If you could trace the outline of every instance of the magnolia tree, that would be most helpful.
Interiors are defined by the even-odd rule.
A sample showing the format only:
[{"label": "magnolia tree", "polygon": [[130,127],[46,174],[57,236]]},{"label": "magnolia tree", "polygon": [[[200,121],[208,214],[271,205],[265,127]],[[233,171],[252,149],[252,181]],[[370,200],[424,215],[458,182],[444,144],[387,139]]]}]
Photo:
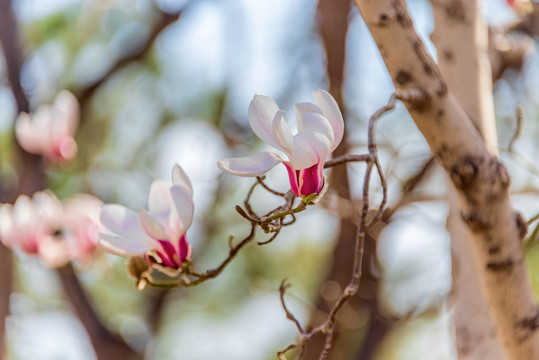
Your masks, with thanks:
[{"label": "magnolia tree", "polygon": [[[281,106],[269,96],[257,95],[239,112],[250,124],[235,133],[221,129],[234,157],[221,154],[212,166],[226,174],[220,177],[205,176],[214,189],[229,186],[227,197],[220,191],[207,191],[202,201],[187,169],[204,168],[191,147],[184,147],[180,162],[168,169],[172,180],[153,179],[147,187],[147,205],[134,210],[129,197],[113,196],[97,184],[128,188],[126,179],[95,170],[104,162],[127,156],[137,137],[129,126],[107,132],[125,133],[123,140],[107,154],[99,151],[90,139],[104,137],[108,130],[99,133],[98,116],[108,118],[113,111],[106,92],[129,67],[143,58],[161,32],[195,5],[189,2],[172,14],[151,6],[153,28],[134,52],[128,51],[92,82],[57,92],[51,105],[44,102],[31,108],[23,87],[23,52],[19,45],[16,17],[10,1],[2,0],[0,31],[9,87],[18,106],[11,139],[3,148],[12,147],[5,168],[17,174],[1,178],[0,237],[2,244],[2,316],[8,316],[12,273],[11,250],[23,268],[36,257],[40,266],[56,271],[64,291],[89,336],[98,359],[131,359],[151,357],[155,341],[133,340],[103,319],[90,286],[81,281],[82,273],[101,271],[111,284],[108,297],[115,299],[126,293],[144,296],[148,338],[160,337],[160,316],[174,290],[198,286],[219,287],[243,256],[260,257],[277,243],[295,241],[289,234],[305,234],[308,227],[325,226],[316,216],[337,216],[340,225],[334,245],[323,248],[329,254],[314,281],[310,318],[296,309],[297,297],[293,277],[299,269],[276,264],[282,277],[271,293],[296,335],[274,344],[274,357],[281,359],[391,359],[395,358],[448,359],[539,359],[539,315],[526,258],[539,238],[538,215],[527,216],[515,209],[511,195],[512,162],[523,162],[532,178],[525,191],[537,194],[537,164],[514,148],[526,120],[522,109],[516,114],[516,127],[505,150],[508,164],[500,160],[492,86],[509,69],[517,76],[534,50],[530,45],[537,32],[538,4],[522,1],[508,1],[505,11],[512,11],[516,23],[490,30],[483,17],[479,1],[442,0],[430,2],[435,25],[431,36],[438,58],[428,51],[403,1],[320,0],[317,6],[319,30],[326,55],[329,90],[312,90],[312,101],[294,103],[295,123],[285,111],[290,95]],[[351,106],[347,114],[344,92],[345,42],[350,12],[360,15],[373,38],[394,87],[379,108],[371,113],[359,132]],[[377,124],[402,102],[431,152],[425,162],[404,181],[398,192],[392,190],[397,178],[383,149],[392,143],[377,144]],[[421,200],[448,204],[447,228],[451,241],[412,211],[404,227],[397,226],[409,205]],[[218,213],[226,213],[226,222],[240,222],[247,233],[238,239],[223,234],[227,227],[217,224]],[[410,324],[422,318],[422,331],[443,334],[436,339],[415,334]],[[444,196],[422,198],[418,190],[431,184]],[[121,275],[110,276],[111,262],[127,264]],[[206,237],[222,245],[209,258]],[[136,283],[128,291],[119,285],[129,275]],[[240,145],[252,134],[258,138],[251,148]],[[173,293],[188,303],[191,289]],[[137,159],[152,146],[152,137],[133,158]],[[86,6],[107,16],[115,9]],[[237,277],[225,292],[249,275],[235,272]],[[263,323],[265,335],[281,331]],[[79,19],[76,26],[87,26],[89,34],[97,30]],[[250,186],[230,175],[252,178]],[[15,352],[3,341],[4,356]],[[256,150],[264,143],[277,152]],[[520,35],[507,46],[507,38],[518,31]],[[406,348],[421,348],[420,353],[406,354]],[[72,185],[81,172],[85,180]],[[261,359],[269,353],[253,350]],[[270,179],[281,175],[287,182]],[[206,336],[204,341],[210,344],[216,340]],[[416,345],[429,340],[435,345]],[[119,110],[117,117],[130,116]],[[4,324],[0,336],[7,337]]]}]

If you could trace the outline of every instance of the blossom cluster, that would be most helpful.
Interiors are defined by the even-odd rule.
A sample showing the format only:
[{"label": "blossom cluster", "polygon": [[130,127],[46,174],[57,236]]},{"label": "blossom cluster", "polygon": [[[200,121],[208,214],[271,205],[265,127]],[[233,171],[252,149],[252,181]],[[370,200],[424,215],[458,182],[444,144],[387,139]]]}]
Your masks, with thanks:
[{"label": "blossom cluster", "polygon": [[[253,177],[263,174],[278,164],[283,163],[288,173],[291,190],[298,198],[320,193],[324,187],[323,165],[330,154],[338,145],[342,139],[344,130],[343,118],[336,102],[329,93],[322,90],[313,92],[315,103],[295,103],[298,132],[294,135],[284,117],[284,113],[270,97],[256,95],[250,104],[248,114],[250,125],[257,136],[271,146],[281,151],[287,156],[288,160],[273,152],[264,152],[242,158],[231,158],[220,160],[217,165],[220,169],[233,175]],[[191,258],[192,250],[187,241],[186,232],[192,221],[194,208],[192,197],[193,191],[190,180],[179,165],[175,165],[172,174],[172,183],[156,179],[152,184],[149,192],[148,211],[142,209],[138,213],[119,204],[109,204],[102,207],[101,221],[107,230],[101,233],[99,243],[104,250],[117,255],[129,257],[143,257],[150,266],[171,275],[177,275]]]},{"label": "blossom cluster", "polygon": [[186,232],[192,221],[194,208],[192,199],[193,191],[190,180],[179,165],[175,165],[172,172],[172,183],[159,180],[155,180],[150,187],[148,205],[148,211],[141,209],[138,213],[122,205],[116,204],[107,204],[102,207],[101,216],[101,221],[108,231],[99,234],[100,238],[99,243],[104,250],[117,255],[129,257],[142,256],[153,266],[171,274],[178,272],[191,257],[192,250],[187,241]]},{"label": "blossom cluster", "polygon": [[29,255],[39,256],[45,266],[54,268],[63,266],[72,259],[81,262],[85,262],[92,256],[97,245],[97,235],[101,228],[99,217],[99,213],[102,202],[95,197],[87,194],[78,194],[62,203],[49,189],[35,193],[31,198],[26,195],[19,196],[13,205],[9,204],[0,204],[0,240],[8,247]]},{"label": "blossom cluster", "polygon": [[297,126],[298,132],[293,135],[284,117],[284,110],[279,109],[274,100],[266,96],[256,95],[250,104],[248,114],[250,125],[257,136],[269,145],[283,152],[288,157],[288,161],[273,152],[261,152],[248,157],[223,159],[218,162],[218,167],[224,171],[239,176],[251,177],[262,175],[278,164],[283,163],[288,173],[291,189],[295,195],[301,197],[320,193],[324,185],[323,168],[324,163],[330,154],[339,144],[343,138],[344,124],[342,115],[336,102],[330,94],[322,90],[313,91],[315,104],[306,102],[295,104]]},{"label": "blossom cluster", "polygon": [[[156,179],[149,189],[148,210],[142,209],[137,212],[119,204],[108,204],[101,206],[101,201],[88,195],[80,195],[62,203],[50,191],[38,192],[31,198],[22,194],[13,205],[5,204],[0,206],[0,236],[5,245],[28,254],[38,255],[46,265],[53,267],[64,265],[69,259],[85,260],[98,243],[103,250],[113,254],[132,258],[136,257],[144,259],[149,268],[155,268],[169,275],[178,275],[191,258],[192,249],[188,242],[186,233],[194,218],[193,188],[190,180],[180,165],[175,165],[172,171],[172,183]],[[326,91],[318,90],[313,92],[315,103],[295,103],[297,132],[293,133],[284,117],[284,113],[270,97],[255,95],[249,106],[248,117],[254,133],[267,144],[283,153],[284,157],[274,152],[263,152],[241,158],[229,158],[218,161],[217,165],[220,169],[233,175],[252,177],[262,175],[281,162],[287,171],[291,190],[298,197],[318,195],[324,187],[323,165],[329,156],[342,140],[344,131],[343,117],[335,100]],[[58,163],[72,160],[78,151],[74,136],[79,120],[79,106],[75,96],[64,90],[56,98],[53,105],[42,106],[32,115],[21,113],[16,123],[16,134],[21,147],[30,152],[44,156],[47,160]]]},{"label": "blossom cluster", "polygon": [[30,153],[42,156],[53,163],[59,163],[71,161],[75,158],[78,149],[74,137],[76,131],[79,123],[80,109],[76,96],[65,90],[58,94],[52,105],[41,105],[32,115],[24,112],[20,113],[15,124],[15,133],[18,142],[23,149]]}]

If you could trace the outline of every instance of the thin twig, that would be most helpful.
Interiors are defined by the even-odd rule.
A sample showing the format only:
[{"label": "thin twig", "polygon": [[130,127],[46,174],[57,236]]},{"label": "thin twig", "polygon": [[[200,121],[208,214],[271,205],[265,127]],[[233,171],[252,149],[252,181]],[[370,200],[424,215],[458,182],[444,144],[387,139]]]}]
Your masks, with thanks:
[{"label": "thin twig", "polygon": [[520,135],[522,129],[523,117],[523,111],[521,107],[519,105],[516,110],[516,126],[515,131],[509,142],[508,147],[508,151],[511,152],[513,151],[513,145]]},{"label": "thin twig", "polygon": [[297,344],[291,344],[284,349],[278,352],[277,355],[280,360],[287,360],[286,355],[285,357],[286,352],[287,352],[296,348],[297,348]]},{"label": "thin twig", "polygon": [[279,288],[280,298],[281,304],[285,312],[288,319],[292,321],[295,325],[298,331],[301,335],[305,334],[305,332],[300,323],[298,319],[291,313],[286,305],[284,298],[286,291],[292,285],[289,283],[287,283],[287,279],[283,279],[281,283]]},{"label": "thin twig", "polygon": [[[367,165],[364,177],[362,206],[360,211],[355,244],[352,277],[341,295],[333,306],[324,322],[317,327],[307,332],[304,331],[298,319],[289,311],[284,301],[284,295],[290,284],[283,280],[279,289],[282,306],[288,318],[294,323],[300,334],[300,340],[299,345],[301,349],[298,359],[300,360],[306,345],[316,334],[325,334],[325,340],[324,347],[319,360],[327,359],[332,347],[336,316],[348,299],[356,294],[359,288],[362,266],[365,239],[367,230],[371,225],[381,217],[387,202],[387,183],[379,161],[375,133],[376,121],[387,112],[395,108],[396,100],[401,99],[410,102],[419,102],[424,100],[422,91],[411,89],[406,91],[398,91],[392,94],[387,104],[374,113],[369,120],[368,131],[368,155],[359,155],[352,157],[358,160],[351,160],[345,156],[333,160],[332,166],[351,161],[365,161]],[[373,167],[376,167],[383,190],[383,198],[373,219],[368,223],[370,183]]]},{"label": "thin twig", "polygon": [[263,180],[266,178],[263,176],[257,176],[256,178],[259,184],[265,189],[269,192],[277,196],[284,197],[286,193],[282,193],[272,189],[263,182]]},{"label": "thin twig", "polygon": [[191,2],[187,2],[178,12],[171,14],[161,12],[159,21],[157,21],[148,38],[143,41],[138,45],[137,50],[124,56],[117,61],[106,73],[93,83],[87,87],[79,91],[75,90],[74,91],[81,104],[84,104],[100,86],[126,66],[134,61],[143,57],[152,47],[155,41],[162,31],[179,19],[185,9],[189,6]]},{"label": "thin twig", "polygon": [[530,225],[534,223],[535,221],[539,220],[539,213],[538,213],[529,220],[528,219],[528,223],[527,221],[528,225]]},{"label": "thin twig", "polygon": [[411,177],[403,184],[402,189],[404,193],[408,193],[413,191],[421,182],[424,178],[430,171],[435,163],[435,159],[432,155],[423,165],[417,173]]},{"label": "thin twig", "polygon": [[[208,270],[202,273],[200,273],[190,269],[190,264],[187,264],[179,273],[177,278],[172,278],[171,281],[163,282],[150,281],[153,279],[149,279],[148,284],[153,287],[163,288],[176,287],[178,286],[189,287],[195,286],[214,278],[221,274],[226,267],[243,247],[253,239],[256,231],[256,224],[252,223],[250,233],[236,245],[232,245],[230,238],[229,243],[230,249],[227,258],[224,259],[220,265],[213,269]],[[192,279],[185,276],[195,277],[197,279]]]},{"label": "thin twig", "polygon": [[367,162],[372,161],[370,154],[355,155],[347,154],[330,160],[327,160],[324,164],[324,168],[329,168],[350,162]]}]

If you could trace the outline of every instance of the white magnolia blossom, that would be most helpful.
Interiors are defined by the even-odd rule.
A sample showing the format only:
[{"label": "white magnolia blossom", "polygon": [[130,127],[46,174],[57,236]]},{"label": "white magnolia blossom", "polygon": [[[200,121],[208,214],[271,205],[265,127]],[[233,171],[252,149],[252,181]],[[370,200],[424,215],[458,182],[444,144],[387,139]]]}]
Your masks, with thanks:
[{"label": "white magnolia blossom", "polygon": [[99,234],[99,244],[104,250],[117,255],[129,257],[138,256],[143,256],[148,260],[167,268],[178,269],[191,257],[192,250],[187,241],[186,232],[192,221],[194,207],[192,199],[193,192],[191,182],[179,164],[174,166],[172,174],[172,184],[161,180],[156,180],[152,183],[149,194],[148,211],[141,209],[139,213],[118,204],[108,204],[103,206],[101,212],[101,222],[109,232]]},{"label": "white magnolia blossom", "polygon": [[30,153],[43,156],[48,160],[54,162],[63,162],[72,160],[77,155],[77,146],[74,137],[79,122],[80,110],[76,96],[65,90],[59,93],[52,105],[41,105],[32,115],[24,112],[19,114],[15,126],[15,132],[17,140],[22,148]]},{"label": "white magnolia blossom", "polygon": [[283,163],[288,171],[291,189],[299,197],[321,192],[324,184],[323,171],[323,164],[330,154],[339,144],[343,138],[344,128],[343,118],[336,102],[330,94],[322,89],[313,92],[315,104],[307,102],[295,104],[298,131],[293,135],[284,117],[284,111],[279,109],[274,100],[268,96],[255,95],[250,104],[248,114],[250,125],[257,136],[268,144],[286,154],[289,161],[272,152],[266,152],[258,153],[248,157],[223,159],[218,162],[218,167],[224,171],[238,176],[251,177],[258,176],[268,171],[279,163]]},{"label": "white magnolia blossom", "polygon": [[29,255],[37,256],[46,267],[55,268],[63,266],[71,260],[84,261],[88,260],[93,254],[97,244],[97,234],[100,228],[99,220],[97,214],[102,204],[101,200],[87,194],[78,194],[63,203],[49,190],[34,193],[32,199],[26,195],[20,195],[14,204],[0,204],[0,240],[8,247]]}]

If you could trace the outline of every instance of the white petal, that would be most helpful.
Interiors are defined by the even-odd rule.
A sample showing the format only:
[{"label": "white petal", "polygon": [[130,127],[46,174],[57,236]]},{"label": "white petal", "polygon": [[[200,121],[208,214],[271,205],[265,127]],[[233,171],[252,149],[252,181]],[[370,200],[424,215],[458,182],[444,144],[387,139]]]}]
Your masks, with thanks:
[{"label": "white petal", "polygon": [[14,225],[13,223],[12,208],[12,204],[0,204],[0,239],[4,244],[8,245],[13,240],[9,237],[13,233],[13,229]]},{"label": "white petal", "polygon": [[328,139],[332,145],[334,139],[334,135],[332,127],[327,118],[322,115],[313,112],[309,112],[304,114],[303,120],[303,124],[304,128],[300,132],[306,130],[313,130],[321,133],[325,135]]},{"label": "white petal", "polygon": [[42,219],[51,225],[62,223],[61,222],[64,216],[64,212],[62,203],[51,190],[46,190],[37,192],[33,196],[33,201],[42,216]]},{"label": "white petal", "polygon": [[172,199],[170,193],[171,184],[167,182],[160,180],[154,180],[150,188],[149,195],[148,203],[149,213],[159,222],[163,223],[167,219],[173,205]]},{"label": "white petal", "polygon": [[258,137],[268,144],[278,149],[282,149],[274,139],[272,130],[274,117],[279,110],[278,106],[272,98],[260,95],[255,95],[249,106],[248,114],[249,122],[253,130]]},{"label": "white petal", "polygon": [[311,103],[307,102],[303,102],[305,103],[296,103],[294,104],[296,115],[296,119],[297,123],[298,131],[300,131],[304,129],[303,120],[303,118],[305,114],[310,112],[312,113],[316,113],[322,115],[322,111],[315,105]]},{"label": "white petal", "polygon": [[146,235],[139,225],[138,216],[136,212],[121,205],[115,204],[107,204],[102,207],[100,218],[102,224],[109,230],[120,237],[125,238],[131,241],[138,241],[142,239],[152,245],[152,240]]},{"label": "white petal", "polygon": [[145,241],[140,238],[136,239],[132,239],[108,234],[104,233],[99,233],[99,244],[104,250],[108,252],[116,255],[129,257],[139,255],[153,248]]},{"label": "white petal", "polygon": [[34,231],[42,222],[42,218],[36,206],[33,202],[28,196],[24,195],[20,195],[13,206],[13,220],[16,227],[21,231],[30,232]]},{"label": "white petal", "polygon": [[[177,186],[173,186],[170,190],[175,207],[181,223],[181,227],[177,231],[176,237],[178,237],[187,230],[187,229],[191,224],[193,216],[194,208],[193,201],[191,195],[185,188]],[[175,221],[173,217],[169,220],[173,223]],[[171,226],[175,226],[172,223]]]},{"label": "white petal", "polygon": [[342,115],[337,103],[331,95],[327,92],[323,90],[318,90],[313,92],[313,96],[317,105],[322,111],[322,113],[329,121],[333,130],[334,136],[334,140],[332,145],[331,150],[332,151],[338,146],[342,139],[344,132],[344,123]]},{"label": "white petal", "polygon": [[15,123],[15,134],[18,142],[22,148],[31,153],[35,154],[39,154],[43,151],[44,145],[44,140],[47,136],[47,134],[40,135],[40,132],[35,130],[32,125],[32,119],[30,115],[26,113],[20,113]]},{"label": "white petal", "polygon": [[80,114],[80,107],[77,98],[70,92],[66,90],[62,90],[56,97],[54,102],[54,106],[60,113],[61,125],[64,131],[73,136],[78,126]]},{"label": "white petal", "polygon": [[288,125],[283,116],[285,111],[279,110],[275,115],[272,126],[272,132],[273,138],[282,150],[290,156],[291,151],[292,141],[293,136]]},{"label": "white petal", "polygon": [[139,222],[140,224],[147,234],[151,236],[155,240],[162,240],[166,241],[168,238],[166,231],[163,225],[161,224],[142,208],[139,213]]},{"label": "white petal", "polygon": [[32,128],[34,132],[38,134],[41,138],[41,142],[44,152],[50,149],[52,145],[53,139],[53,134],[55,130],[53,125],[54,119],[55,109],[51,106],[46,105],[42,105],[37,108],[36,112],[32,116]]},{"label": "white petal", "polygon": [[173,168],[172,175],[172,180],[174,185],[183,187],[187,189],[191,195],[193,194],[193,190],[191,182],[189,178],[180,165],[176,164]]},{"label": "white petal", "polygon": [[258,176],[265,173],[272,168],[284,160],[274,153],[268,152],[261,152],[248,157],[223,159],[217,162],[217,166],[224,171],[238,176],[251,177]]},{"label": "white petal", "polygon": [[103,203],[98,197],[83,193],[78,193],[67,200],[64,204],[64,215],[68,222],[76,222],[84,219],[88,219],[98,226],[100,223],[99,218],[102,205],[103,207]]},{"label": "white petal", "polygon": [[314,130],[304,130],[294,136],[293,145],[293,150],[291,159],[292,166],[297,170],[304,169],[312,166],[321,161],[325,161],[330,152],[331,143],[325,134]]}]

